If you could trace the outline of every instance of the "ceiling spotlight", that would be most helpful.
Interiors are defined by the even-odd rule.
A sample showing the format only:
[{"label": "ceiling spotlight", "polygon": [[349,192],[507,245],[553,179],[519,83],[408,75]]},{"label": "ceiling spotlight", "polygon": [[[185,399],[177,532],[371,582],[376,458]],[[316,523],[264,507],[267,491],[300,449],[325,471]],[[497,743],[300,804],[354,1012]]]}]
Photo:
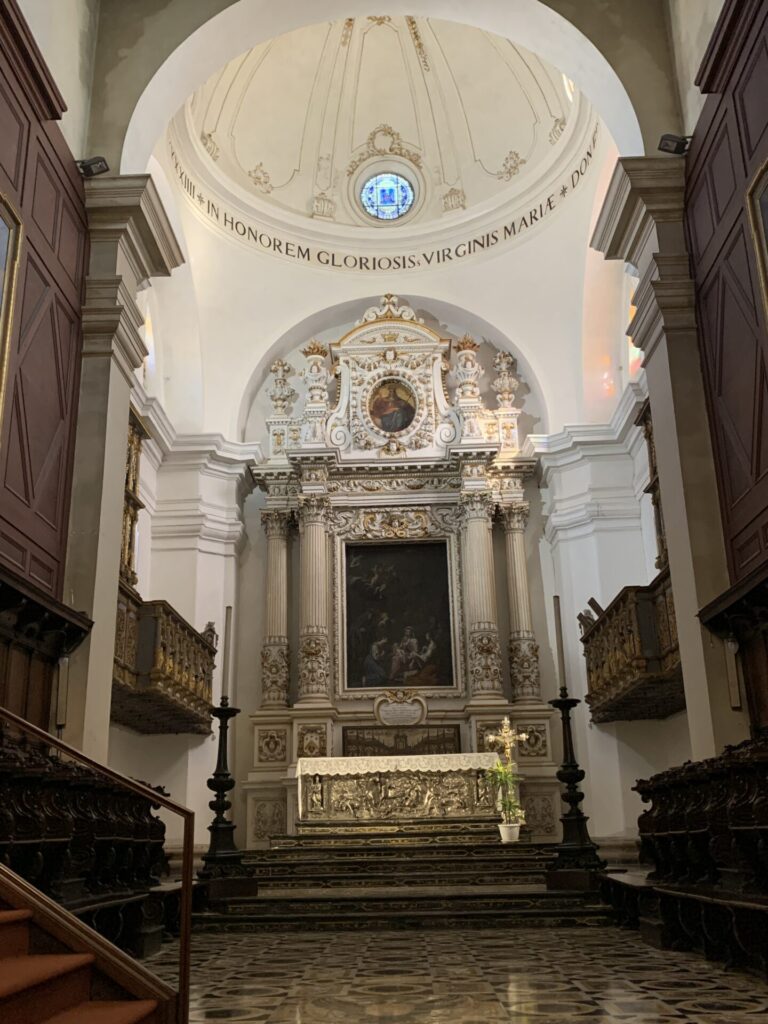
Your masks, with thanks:
[{"label": "ceiling spotlight", "polygon": [[690,136],[680,136],[673,134],[663,134],[660,139],[657,150],[674,155],[683,155],[687,152],[691,138]]},{"label": "ceiling spotlight", "polygon": [[94,157],[77,161],[77,165],[81,173],[84,178],[89,178],[109,172],[109,166],[105,158],[101,156]]}]

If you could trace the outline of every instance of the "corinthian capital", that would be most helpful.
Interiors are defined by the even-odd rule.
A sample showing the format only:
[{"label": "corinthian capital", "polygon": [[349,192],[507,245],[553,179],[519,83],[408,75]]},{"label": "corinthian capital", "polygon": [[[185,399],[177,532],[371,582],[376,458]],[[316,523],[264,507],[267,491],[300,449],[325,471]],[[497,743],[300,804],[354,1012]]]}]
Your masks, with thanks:
[{"label": "corinthian capital", "polygon": [[529,514],[529,502],[518,502],[510,505],[505,506],[501,509],[505,530],[509,532],[516,531],[524,531],[528,522]]},{"label": "corinthian capital", "polygon": [[462,516],[465,522],[472,520],[483,520],[490,523],[494,510],[494,502],[491,494],[486,491],[464,493],[458,500]]},{"label": "corinthian capital", "polygon": [[287,538],[290,513],[286,510],[263,509],[261,513],[261,518],[262,526],[268,538]]},{"label": "corinthian capital", "polygon": [[300,495],[298,501],[298,512],[300,528],[304,528],[309,525],[324,525],[327,523],[330,507],[327,497],[320,495]]}]

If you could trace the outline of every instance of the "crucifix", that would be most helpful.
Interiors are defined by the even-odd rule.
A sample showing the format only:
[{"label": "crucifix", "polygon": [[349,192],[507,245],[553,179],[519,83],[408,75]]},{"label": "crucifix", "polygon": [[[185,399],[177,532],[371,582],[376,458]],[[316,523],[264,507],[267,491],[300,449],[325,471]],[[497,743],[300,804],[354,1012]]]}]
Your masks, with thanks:
[{"label": "crucifix", "polygon": [[501,728],[498,734],[488,734],[485,740],[487,745],[499,745],[503,747],[505,758],[508,763],[512,763],[514,749],[518,742],[522,742],[526,741],[528,737],[527,733],[517,731],[516,727],[511,726],[509,717],[505,716],[502,722]]}]

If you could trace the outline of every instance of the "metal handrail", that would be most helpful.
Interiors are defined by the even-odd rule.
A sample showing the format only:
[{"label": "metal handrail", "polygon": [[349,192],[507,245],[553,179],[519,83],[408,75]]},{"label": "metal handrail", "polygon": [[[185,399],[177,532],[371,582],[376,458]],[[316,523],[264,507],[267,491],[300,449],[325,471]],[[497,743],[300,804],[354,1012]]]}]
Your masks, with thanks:
[{"label": "metal handrail", "polygon": [[188,1024],[189,1007],[191,930],[194,841],[194,812],[144,785],[98,762],[40,728],[0,706],[0,720],[15,726],[23,733],[36,737],[80,763],[100,773],[117,784],[182,817],[183,821],[183,836],[180,907],[179,978],[179,992],[176,1010],[177,1024]]}]

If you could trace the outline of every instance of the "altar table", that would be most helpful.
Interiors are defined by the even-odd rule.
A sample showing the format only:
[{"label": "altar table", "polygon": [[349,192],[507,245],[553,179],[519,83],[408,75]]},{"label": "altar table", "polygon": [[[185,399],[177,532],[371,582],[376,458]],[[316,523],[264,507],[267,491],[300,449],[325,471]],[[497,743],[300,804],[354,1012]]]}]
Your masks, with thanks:
[{"label": "altar table", "polygon": [[496,753],[476,753],[410,756],[301,758],[297,762],[299,821],[318,823],[392,822],[417,819],[485,819],[496,814],[496,796],[486,773],[499,759]]}]

